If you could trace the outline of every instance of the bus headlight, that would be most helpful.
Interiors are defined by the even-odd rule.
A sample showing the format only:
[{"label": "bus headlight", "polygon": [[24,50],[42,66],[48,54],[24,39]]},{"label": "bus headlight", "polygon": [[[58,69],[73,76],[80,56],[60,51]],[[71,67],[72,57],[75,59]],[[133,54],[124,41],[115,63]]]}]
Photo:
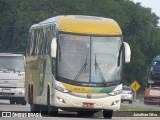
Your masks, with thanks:
[{"label": "bus headlight", "polygon": [[122,93],[122,90],[118,90],[114,91],[110,92],[112,93],[108,93],[109,95],[114,96]]},{"label": "bus headlight", "polygon": [[119,100],[112,102],[111,106],[115,105],[119,103]]},{"label": "bus headlight", "polygon": [[55,85],[55,89],[61,92],[65,93],[72,92],[66,89]]},{"label": "bus headlight", "polygon": [[57,97],[57,100],[62,103],[65,103],[65,100],[63,98],[59,97]]}]

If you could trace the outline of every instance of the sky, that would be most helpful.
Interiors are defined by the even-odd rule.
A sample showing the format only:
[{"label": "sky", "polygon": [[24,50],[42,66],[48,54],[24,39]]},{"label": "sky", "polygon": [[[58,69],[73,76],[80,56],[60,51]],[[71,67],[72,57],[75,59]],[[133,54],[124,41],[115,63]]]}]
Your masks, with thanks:
[{"label": "sky", "polygon": [[[142,6],[151,8],[152,9],[152,13],[153,12],[158,16],[160,17],[160,0],[130,0],[132,1],[136,2],[134,3],[140,2]],[[158,26],[160,26],[160,19],[159,22]]]}]

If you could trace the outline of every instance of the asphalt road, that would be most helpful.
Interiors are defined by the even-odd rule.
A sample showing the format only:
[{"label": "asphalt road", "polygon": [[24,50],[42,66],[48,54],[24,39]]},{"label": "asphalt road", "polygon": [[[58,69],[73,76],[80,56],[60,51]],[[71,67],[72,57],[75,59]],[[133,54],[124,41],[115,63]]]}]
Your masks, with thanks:
[{"label": "asphalt road", "polygon": [[[59,111],[59,115],[57,117],[53,117],[48,115],[45,115],[40,114],[40,112],[37,116],[39,117],[32,117],[28,118],[27,116],[27,118],[17,117],[14,113],[14,117],[1,117],[0,120],[87,120],[92,119],[96,120],[103,119],[102,114],[101,112],[97,113],[92,117],[90,118],[88,117],[78,116],[77,113],[70,113],[62,111]],[[26,106],[18,105],[11,105],[10,106],[9,101],[5,100],[0,100],[0,110],[1,112],[12,111],[11,115],[12,113],[12,116],[14,111],[20,113],[20,116],[23,116],[26,111],[26,113],[30,110],[30,106],[27,104]],[[147,118],[147,120],[156,120],[160,120],[160,118],[158,117],[134,117],[135,116],[129,117],[130,116],[124,117],[120,117],[118,116],[122,116],[128,113],[119,112],[115,112],[114,111],[112,120],[138,120],[138,119],[142,120],[146,120],[146,119]],[[133,103],[132,106],[137,106],[135,105],[141,106],[139,105],[144,105],[143,103],[137,102],[135,103]],[[159,106],[147,106],[148,108],[153,107],[157,107],[159,110]],[[122,104],[126,105],[129,103],[124,103]],[[41,117],[40,117],[41,115],[43,116]]]}]

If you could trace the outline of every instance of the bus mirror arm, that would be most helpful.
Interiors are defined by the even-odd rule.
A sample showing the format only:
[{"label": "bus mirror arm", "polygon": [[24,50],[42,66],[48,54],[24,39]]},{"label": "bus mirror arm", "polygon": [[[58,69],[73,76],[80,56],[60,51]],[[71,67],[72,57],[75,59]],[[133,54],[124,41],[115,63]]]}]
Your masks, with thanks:
[{"label": "bus mirror arm", "polygon": [[54,37],[51,42],[51,57],[56,58],[57,45],[57,39]]},{"label": "bus mirror arm", "polygon": [[129,44],[127,42],[123,42],[125,50],[125,63],[129,63],[131,58],[131,50]]},{"label": "bus mirror arm", "polygon": [[118,57],[118,61],[117,65],[119,68],[120,64],[120,58],[122,50],[124,45],[122,44],[120,47]]}]

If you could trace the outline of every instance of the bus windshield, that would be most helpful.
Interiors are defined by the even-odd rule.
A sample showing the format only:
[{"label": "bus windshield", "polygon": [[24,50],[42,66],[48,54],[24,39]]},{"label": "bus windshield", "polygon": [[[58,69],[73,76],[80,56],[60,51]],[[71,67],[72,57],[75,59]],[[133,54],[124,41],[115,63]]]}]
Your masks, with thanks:
[{"label": "bus windshield", "polygon": [[5,70],[10,71],[24,71],[24,58],[21,56],[0,56],[0,70],[4,70],[7,71]]},{"label": "bus windshield", "polygon": [[[122,44],[122,40],[120,36],[89,36],[66,34],[61,34],[60,33],[58,42],[57,67],[57,78],[63,78],[67,80],[77,81],[78,82],[99,83],[110,82],[114,81],[121,80],[122,62],[122,55],[120,51],[121,46]],[[120,53],[120,65],[117,65],[118,61],[118,57]]]}]

